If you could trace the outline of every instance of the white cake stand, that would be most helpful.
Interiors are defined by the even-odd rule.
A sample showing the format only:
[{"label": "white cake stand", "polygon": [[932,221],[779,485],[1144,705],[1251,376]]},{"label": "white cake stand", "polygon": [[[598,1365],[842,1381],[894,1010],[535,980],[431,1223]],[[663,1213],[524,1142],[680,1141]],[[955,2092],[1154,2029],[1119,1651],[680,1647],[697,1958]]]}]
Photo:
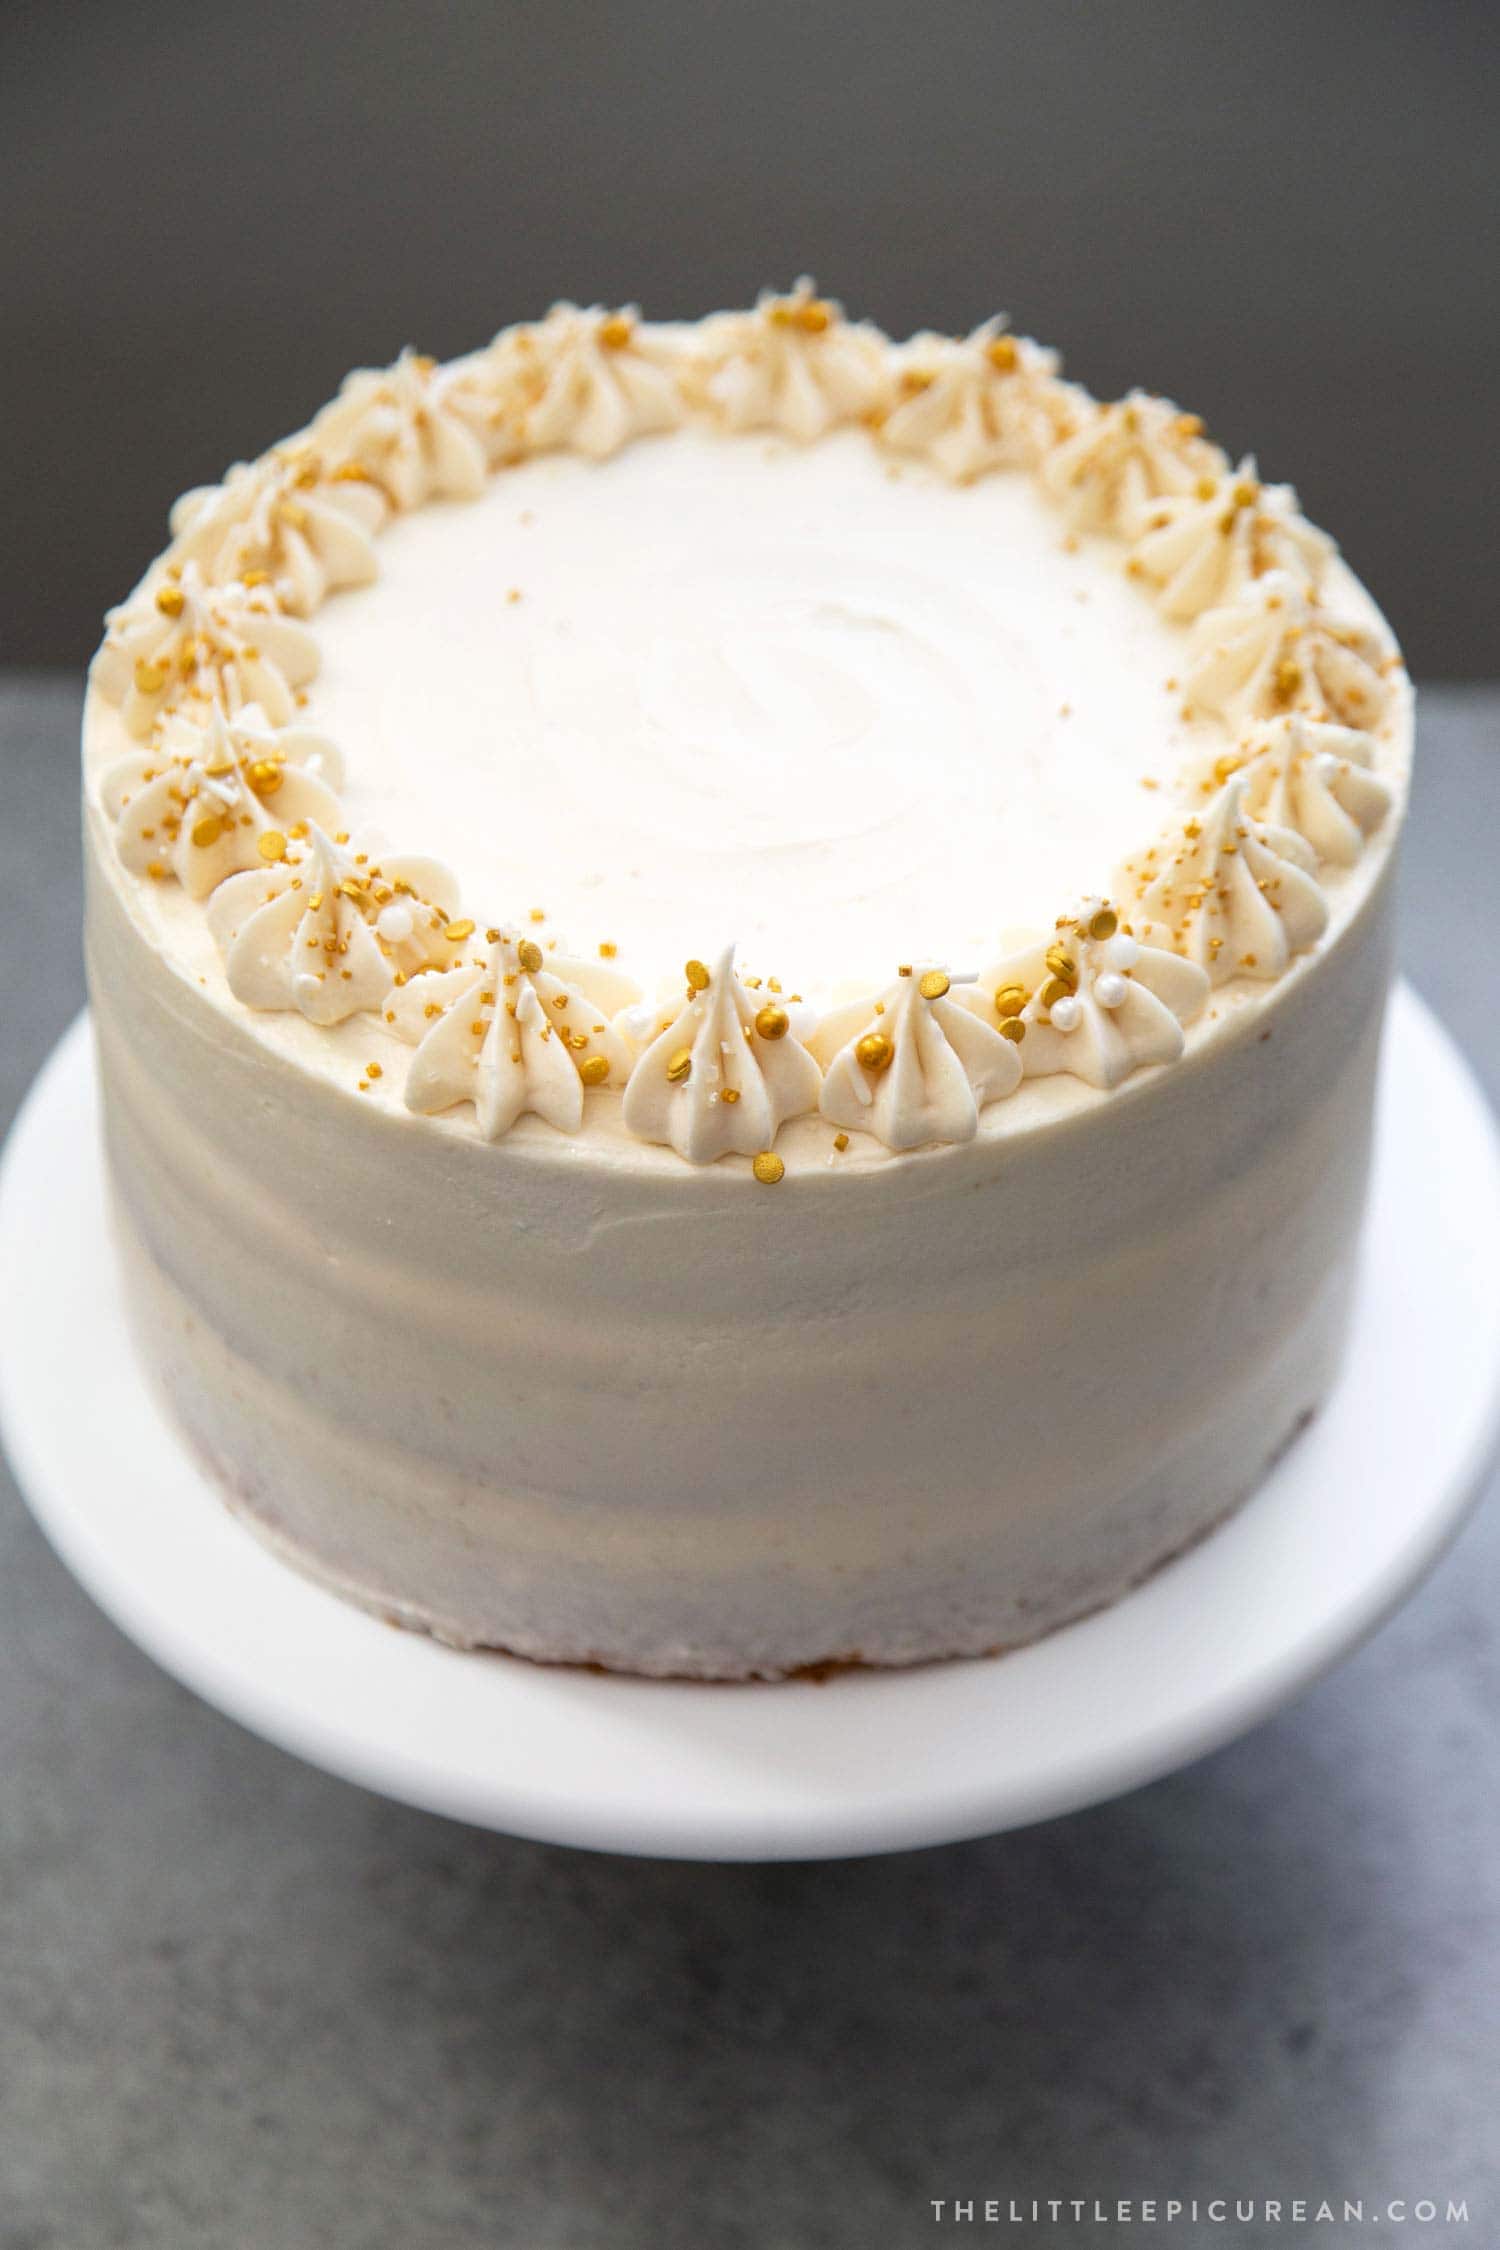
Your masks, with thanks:
[{"label": "white cake stand", "polygon": [[329,1771],[423,1808],[528,1837],[625,1852],[714,1859],[804,1858],[877,1852],[969,1837],[1054,1816],[1140,1784],[1229,1741],[1304,1687],[1367,1634],[1418,1581],[1455,1531],[1479,1483],[1500,1419],[1500,1156],[1490,1115],[1464,1064],[1427,1010],[1404,989],[1393,1004],[1382,1084],[1374,1199],[1349,1363],[1333,1397],[1251,1502],[1207,1541],[1114,1608],[1006,1658],[776,1686],[722,1687],[636,1681],[454,1652],[371,1619],[281,1565],[231,1517],[145,1388],[124,1327],[107,1238],[88,1025],[75,1022],[39,1078],[14,1129],[0,1178],[0,1420],[23,1490],[57,1552],[107,1614],[168,1671],[246,1726]]}]

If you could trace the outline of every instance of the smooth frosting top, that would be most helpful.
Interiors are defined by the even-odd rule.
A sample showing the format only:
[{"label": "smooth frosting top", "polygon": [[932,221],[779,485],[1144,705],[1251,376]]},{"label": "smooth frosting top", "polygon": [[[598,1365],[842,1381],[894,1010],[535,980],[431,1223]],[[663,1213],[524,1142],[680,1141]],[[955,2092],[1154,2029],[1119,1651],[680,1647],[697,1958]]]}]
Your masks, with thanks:
[{"label": "smooth frosting top", "polygon": [[740,1161],[770,1185],[819,1119],[834,1157],[968,1140],[1025,1079],[1069,1078],[1096,1095],[1171,1061],[1244,990],[1291,974],[1358,903],[1358,862],[1400,795],[1408,727],[1401,661],[1377,612],[1287,488],[1231,463],[1191,415],[1138,393],[1103,406],[1003,324],[896,345],[804,284],[689,327],[569,304],[447,367],[406,352],[391,369],[358,371],[306,432],[178,504],[173,545],[106,625],[85,732],[93,799],[163,955],[228,1008],[317,1031],[336,1074],[349,1025],[371,1025],[358,1092],[425,1117],[465,1111],[484,1138],[544,1132],[660,1144],[693,1164]]}]

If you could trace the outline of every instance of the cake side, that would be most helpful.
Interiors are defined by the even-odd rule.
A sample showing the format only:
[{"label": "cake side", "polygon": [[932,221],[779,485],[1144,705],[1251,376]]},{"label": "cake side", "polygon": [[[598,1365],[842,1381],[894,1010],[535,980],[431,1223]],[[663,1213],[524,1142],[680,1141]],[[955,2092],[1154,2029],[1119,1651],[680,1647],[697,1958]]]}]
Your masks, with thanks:
[{"label": "cake side", "polygon": [[1390,882],[1384,875],[1319,965],[1198,1055],[1031,1130],[842,1175],[794,1167],[775,1200],[670,1164],[591,1178],[533,1146],[443,1134],[415,1166],[402,1144],[431,1127],[383,1114],[289,1072],[149,976],[107,903],[95,907],[90,940],[109,1154],[138,1337],[176,1412],[247,1515],[304,1565],[373,1606],[460,1642],[647,1671],[770,1675],[834,1657],[896,1663],[1017,1642],[1105,1601],[1220,1518],[1323,1394],[1337,1358],[1365,1183],[1372,1088],[1387,970]]}]

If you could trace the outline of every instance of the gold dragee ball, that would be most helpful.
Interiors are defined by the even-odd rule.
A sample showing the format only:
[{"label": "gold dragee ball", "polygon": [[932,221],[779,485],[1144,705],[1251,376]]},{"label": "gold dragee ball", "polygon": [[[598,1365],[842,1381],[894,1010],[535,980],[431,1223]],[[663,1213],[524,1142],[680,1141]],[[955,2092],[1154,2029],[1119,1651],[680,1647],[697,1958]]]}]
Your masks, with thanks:
[{"label": "gold dragee ball", "polygon": [[517,956],[522,970],[529,974],[534,974],[542,968],[544,959],[541,947],[534,941],[528,939],[522,941],[517,949]]},{"label": "gold dragee ball", "polygon": [[774,1152],[768,1150],[759,1152],[752,1158],[752,1171],[755,1179],[762,1184],[773,1185],[781,1182],[785,1174],[785,1166],[781,1157]]},{"label": "gold dragee ball", "polygon": [[602,1054],[594,1054],[586,1057],[579,1065],[579,1076],[585,1085],[593,1086],[602,1084],[608,1079],[610,1065],[607,1057]]},{"label": "gold dragee ball", "polygon": [[790,1027],[790,1020],[787,1012],[772,1003],[760,1008],[754,1019],[754,1029],[763,1040],[772,1041],[778,1040],[786,1035]]},{"label": "gold dragee ball", "polygon": [[701,992],[709,988],[710,980],[710,973],[706,965],[699,959],[691,958],[685,965],[685,974],[688,986],[693,992]]},{"label": "gold dragee ball", "polygon": [[879,1073],[888,1067],[893,1058],[894,1050],[892,1041],[883,1033],[873,1032],[865,1035],[857,1042],[855,1052],[858,1060],[865,1069]]},{"label": "gold dragee ball", "polygon": [[923,998],[932,1001],[943,997],[950,991],[950,980],[947,974],[938,968],[924,972],[919,981],[919,992]]}]

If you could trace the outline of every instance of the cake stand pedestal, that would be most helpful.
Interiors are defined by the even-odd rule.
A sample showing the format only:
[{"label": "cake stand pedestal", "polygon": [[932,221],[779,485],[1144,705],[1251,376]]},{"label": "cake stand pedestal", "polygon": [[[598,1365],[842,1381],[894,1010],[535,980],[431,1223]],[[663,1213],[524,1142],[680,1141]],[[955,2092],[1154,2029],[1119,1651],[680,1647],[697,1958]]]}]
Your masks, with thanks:
[{"label": "cake stand pedestal", "polygon": [[279,1563],[229,1513],[144,1384],[125,1328],[108,1239],[89,1026],[76,1021],[39,1077],[12,1133],[0,1178],[0,1424],[24,1494],[56,1551],[114,1623],[178,1679],[249,1728],[329,1772],[414,1805],[518,1835],[611,1851],[706,1859],[816,1858],[880,1852],[977,1836],[1073,1810],[1148,1781],[1233,1739],[1301,1690],[1368,1634],[1417,1583],[1455,1532],[1478,1487],[1500,1420],[1500,1155],[1490,1114],[1466,1067],[1427,1009],[1404,987],[1394,997],[1383,1066],[1372,1202],[1349,1359],[1331,1399],[1249,1502],[1207,1540],[1114,1607],[1008,1657],[800,1683],[730,1687],[641,1681],[453,1651],[364,1615]]}]

